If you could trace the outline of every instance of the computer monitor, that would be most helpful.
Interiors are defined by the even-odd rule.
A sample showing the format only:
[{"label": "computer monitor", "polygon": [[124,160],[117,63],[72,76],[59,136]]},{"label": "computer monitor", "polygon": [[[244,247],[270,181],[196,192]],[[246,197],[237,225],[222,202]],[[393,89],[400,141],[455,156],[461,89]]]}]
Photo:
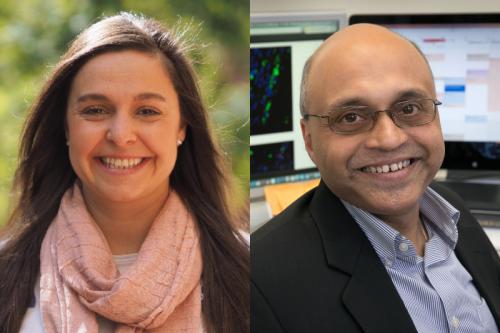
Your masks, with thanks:
[{"label": "computer monitor", "polygon": [[263,14],[251,16],[250,83],[250,155],[251,187],[277,183],[304,180],[320,177],[318,171],[305,150],[300,127],[299,97],[303,66],[308,58],[326,38],[347,24],[347,15],[338,13],[301,13],[300,15],[292,14]]},{"label": "computer monitor", "polygon": [[490,170],[497,173],[500,169],[500,14],[391,14],[389,15],[352,15],[349,20],[350,24],[365,22],[383,25],[416,43],[425,55],[433,71],[438,99],[444,103],[439,108],[440,119],[444,135],[446,152],[442,168],[450,170]]}]

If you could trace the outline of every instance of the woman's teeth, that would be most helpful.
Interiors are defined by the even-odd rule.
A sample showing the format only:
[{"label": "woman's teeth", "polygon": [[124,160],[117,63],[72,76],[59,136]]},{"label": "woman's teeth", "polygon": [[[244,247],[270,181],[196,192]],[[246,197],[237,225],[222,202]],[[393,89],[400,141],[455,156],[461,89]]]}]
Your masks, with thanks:
[{"label": "woman's teeth", "polygon": [[411,164],[411,162],[408,158],[408,160],[401,161],[397,163],[388,164],[384,165],[376,166],[372,166],[366,167],[362,169],[363,172],[374,173],[382,173],[395,172],[403,169],[407,167]]},{"label": "woman's teeth", "polygon": [[132,168],[140,164],[143,160],[143,158],[138,158],[120,159],[105,157],[101,157],[101,162],[105,164],[107,168],[116,169],[127,169]]}]

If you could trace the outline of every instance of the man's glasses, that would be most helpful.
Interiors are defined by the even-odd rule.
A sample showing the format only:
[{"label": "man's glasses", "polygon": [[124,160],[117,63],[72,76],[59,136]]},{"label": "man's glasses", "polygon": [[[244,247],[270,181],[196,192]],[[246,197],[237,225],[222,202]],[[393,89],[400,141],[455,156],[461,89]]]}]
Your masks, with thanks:
[{"label": "man's glasses", "polygon": [[311,117],[320,118],[333,132],[341,134],[355,134],[370,131],[373,127],[378,113],[383,112],[387,113],[397,127],[403,128],[419,126],[427,124],[433,121],[436,115],[437,110],[437,106],[442,104],[440,101],[431,99],[414,99],[395,103],[390,109],[384,110],[374,110],[367,106],[353,106],[341,107],[333,110],[328,114],[324,115],[304,114],[303,117],[306,121]]}]

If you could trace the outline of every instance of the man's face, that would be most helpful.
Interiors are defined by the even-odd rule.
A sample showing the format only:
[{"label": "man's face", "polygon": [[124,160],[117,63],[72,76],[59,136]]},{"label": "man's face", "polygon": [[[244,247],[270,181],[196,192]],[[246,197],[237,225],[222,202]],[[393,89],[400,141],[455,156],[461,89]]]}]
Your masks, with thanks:
[{"label": "man's face", "polygon": [[[438,116],[429,124],[402,129],[396,126],[386,113],[378,113],[374,126],[369,132],[348,135],[334,133],[318,118],[310,118],[301,124],[307,150],[318,168],[326,184],[338,197],[379,216],[398,216],[418,212],[418,200],[440,167],[444,156],[444,144]],[[410,44],[400,39],[377,40],[377,35],[366,43],[340,42],[327,45],[317,55],[311,67],[308,94],[308,114],[325,114],[334,107],[349,104],[369,106],[375,110],[386,110],[399,101],[417,98],[435,98],[435,90],[432,77],[424,60]],[[399,170],[379,173],[374,171],[386,171],[396,164]]]}]

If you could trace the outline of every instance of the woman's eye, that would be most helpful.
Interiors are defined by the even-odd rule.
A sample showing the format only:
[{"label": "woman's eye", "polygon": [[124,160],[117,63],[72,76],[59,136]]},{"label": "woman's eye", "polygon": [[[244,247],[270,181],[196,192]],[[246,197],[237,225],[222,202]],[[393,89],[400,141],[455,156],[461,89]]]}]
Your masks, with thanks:
[{"label": "woman's eye", "polygon": [[86,116],[100,116],[104,115],[108,113],[106,109],[102,107],[89,107],[85,109],[84,109],[81,113]]},{"label": "woman's eye", "polygon": [[149,116],[161,115],[159,114],[161,113],[151,108],[143,108],[138,111],[139,116],[140,115]]}]

